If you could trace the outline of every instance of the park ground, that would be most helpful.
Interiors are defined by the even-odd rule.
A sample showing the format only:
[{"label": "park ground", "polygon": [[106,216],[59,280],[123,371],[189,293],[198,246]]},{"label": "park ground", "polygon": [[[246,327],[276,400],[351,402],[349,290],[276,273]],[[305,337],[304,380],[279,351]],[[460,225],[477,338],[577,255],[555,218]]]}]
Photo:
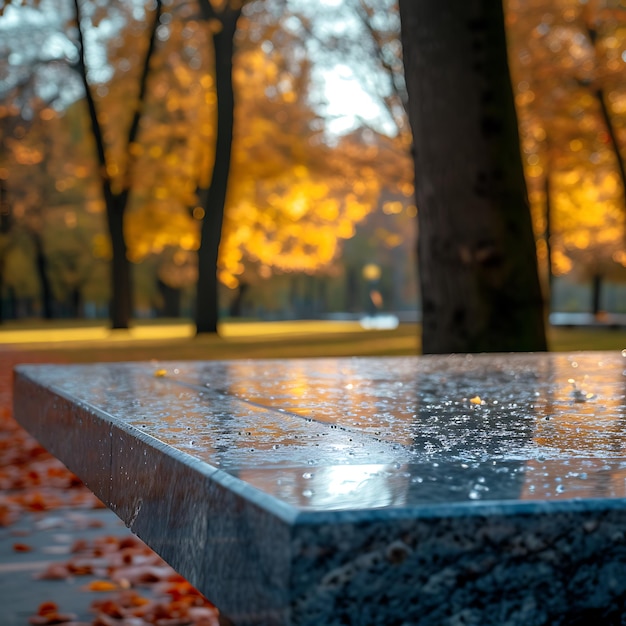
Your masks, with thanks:
[{"label": "park ground", "polygon": [[[0,625],[5,626],[25,626],[31,624],[75,626],[217,626],[216,613],[209,603],[138,540],[59,462],[50,455],[13,420],[11,410],[12,367],[19,363],[55,362],[62,363],[141,360],[280,358],[338,356],[412,355],[419,352],[419,327],[405,323],[392,330],[365,330],[356,322],[300,322],[240,322],[221,325],[221,336],[193,337],[193,326],[184,322],[144,322],[127,331],[111,331],[99,323],[14,323],[0,327]],[[561,328],[549,330],[549,344],[552,351],[619,350],[626,348],[626,330],[603,328]]]}]

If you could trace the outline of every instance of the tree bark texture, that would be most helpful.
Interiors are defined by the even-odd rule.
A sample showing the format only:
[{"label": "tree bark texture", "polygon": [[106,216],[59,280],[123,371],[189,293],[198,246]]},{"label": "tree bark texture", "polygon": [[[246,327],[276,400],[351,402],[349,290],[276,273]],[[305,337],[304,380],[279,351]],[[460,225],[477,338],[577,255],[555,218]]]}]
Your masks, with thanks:
[{"label": "tree bark texture", "polygon": [[502,4],[488,0],[452,0],[444,3],[431,0],[400,0],[405,69],[409,100],[409,118],[413,132],[418,216],[418,257],[423,318],[422,342],[424,353],[531,351],[546,349],[543,303],[537,267],[536,249],[521,160],[516,117],[508,67]]},{"label": "tree bark texture", "polygon": [[217,99],[217,128],[214,164],[209,189],[199,190],[202,206],[205,212],[201,227],[201,242],[198,254],[198,277],[196,303],[196,334],[218,333],[219,308],[217,266],[230,168],[233,136],[234,116],[234,97],[232,77],[234,45],[234,37],[241,8],[232,9],[227,6],[219,16],[222,27],[220,31],[213,35],[215,62],[215,80]]}]

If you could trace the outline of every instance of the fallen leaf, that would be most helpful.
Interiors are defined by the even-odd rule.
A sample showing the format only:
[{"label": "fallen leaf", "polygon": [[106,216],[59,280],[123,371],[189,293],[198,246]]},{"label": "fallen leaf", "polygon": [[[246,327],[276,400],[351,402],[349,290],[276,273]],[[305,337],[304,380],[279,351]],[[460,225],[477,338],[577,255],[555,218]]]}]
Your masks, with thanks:
[{"label": "fallen leaf", "polygon": [[29,618],[29,623],[30,623],[36,626],[52,626],[58,624],[68,624],[76,620],[77,616],[73,614],[63,614],[58,612],[58,606],[53,602],[44,602],[39,606],[37,614]]},{"label": "fallen leaf", "polygon": [[37,579],[50,580],[60,580],[68,578],[70,575],[68,570],[65,564],[61,563],[52,563],[45,569],[41,572],[37,573],[34,577]]},{"label": "fallen leaf", "polygon": [[95,580],[82,587],[82,589],[88,591],[103,592],[107,592],[117,590],[118,586],[114,583],[110,581],[104,580]]}]

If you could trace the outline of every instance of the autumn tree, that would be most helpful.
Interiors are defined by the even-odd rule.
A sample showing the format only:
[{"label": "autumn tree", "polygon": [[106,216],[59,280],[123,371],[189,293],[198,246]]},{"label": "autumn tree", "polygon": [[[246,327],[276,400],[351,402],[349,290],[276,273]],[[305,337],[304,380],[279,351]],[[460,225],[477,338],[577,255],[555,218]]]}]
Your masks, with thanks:
[{"label": "autumn tree", "polygon": [[353,235],[353,222],[360,220],[373,208],[380,184],[370,163],[377,146],[367,146],[369,173],[359,180],[354,155],[347,159],[348,139],[331,148],[323,136],[324,122],[313,110],[308,97],[310,89],[310,70],[301,42],[287,26],[289,14],[281,12],[279,5],[266,2],[248,3],[248,10],[242,15],[242,3],[228,2],[217,4],[206,2],[200,5],[212,42],[216,112],[215,154],[209,178],[201,171],[197,205],[193,212],[200,215],[201,229],[199,244],[196,325],[198,333],[216,332],[218,319],[218,281],[234,288],[242,283],[239,278],[246,266],[256,265],[266,277],[273,269],[285,271],[309,271],[329,263],[338,254],[337,240]]},{"label": "autumn tree", "polygon": [[105,134],[98,112],[98,105],[89,82],[87,57],[84,32],[87,20],[83,15],[80,0],[74,0],[74,4],[78,37],[78,60],[76,65],[83,83],[97,157],[100,168],[102,191],[106,210],[107,222],[111,243],[111,298],[110,315],[112,328],[128,328],[132,314],[132,297],[131,274],[124,231],[125,215],[132,187],[133,167],[133,147],[136,143],[146,97],[150,63],[156,44],[156,33],[160,17],[162,4],[160,0],[156,1],[151,24],[149,28],[144,59],[140,69],[137,92],[131,109],[132,113],[125,139],[124,164],[114,161],[107,154]]},{"label": "autumn tree", "polygon": [[[330,266],[340,253],[342,241],[354,236],[356,224],[377,207],[382,189],[386,186],[400,185],[408,195],[412,194],[410,161],[400,141],[364,128],[339,136],[330,136],[325,120],[316,108],[312,78],[312,63],[300,34],[281,26],[281,22],[293,23],[288,14],[277,20],[266,18],[264,27],[258,24],[261,20],[242,19],[242,34],[246,33],[246,43],[242,42],[235,58],[234,81],[238,94],[232,167],[232,183],[228,198],[219,268],[220,281],[234,288],[242,281],[250,283],[250,269],[257,267],[262,276],[285,272],[314,273]],[[252,46],[247,39],[259,42]]]},{"label": "autumn tree", "polygon": [[[310,63],[293,23],[275,2],[252,2],[245,13],[240,5],[219,3],[204,7],[202,16],[196,3],[168,5],[149,18],[150,34],[117,4],[97,6],[85,1],[74,5],[79,14],[77,38],[66,40],[66,58],[78,68],[91,135],[82,145],[95,149],[97,172],[110,228],[115,223],[120,254],[115,252],[114,236],[94,238],[92,250],[97,259],[118,259],[118,263],[139,262],[159,254],[158,277],[166,287],[174,289],[189,284],[199,271],[198,294],[213,311],[211,327],[217,324],[217,281],[231,287],[249,280],[242,272],[302,271],[311,274],[337,258],[341,241],[354,235],[354,225],[375,207],[386,177],[408,169],[395,159],[395,142],[370,131],[331,138],[311,97]],[[83,281],[73,267],[79,249],[53,247],[56,268],[63,279],[54,281],[58,293],[70,292]],[[220,97],[215,43],[231,70],[219,72],[229,94]],[[101,67],[87,65],[97,53],[107,60]],[[122,28],[114,38],[105,34],[112,23]],[[62,179],[50,184],[66,189],[65,173],[58,173]],[[54,149],[72,151],[65,143],[58,143]],[[229,175],[235,182],[226,196]],[[234,107],[233,80],[239,97]],[[220,217],[224,201],[228,210],[226,217]],[[200,263],[194,263],[195,252],[200,249]],[[74,89],[73,99],[79,99],[82,91]],[[219,101],[230,106],[219,112]],[[232,18],[229,31],[223,21]]]},{"label": "autumn tree", "polygon": [[62,167],[72,167],[72,159],[56,159],[60,147],[68,148],[69,142],[63,141],[64,125],[62,112],[71,100],[77,84],[66,62],[63,46],[53,45],[63,19],[62,15],[47,13],[43,15],[36,7],[13,7],[0,22],[0,57],[4,79],[0,86],[0,93],[3,103],[0,109],[0,178],[3,182],[4,217],[2,227],[5,237],[4,253],[8,252],[15,241],[22,239],[21,235],[27,235],[30,240],[39,286],[40,312],[47,319],[54,315],[54,300],[50,280],[47,255],[46,208],[50,200],[56,200],[58,196],[55,181],[59,187],[64,183],[54,179],[59,173],[63,178]]},{"label": "autumn tree", "polygon": [[624,189],[623,164],[625,92],[622,87],[625,74],[623,56],[626,45],[626,10],[598,2],[590,2],[585,5],[570,0],[557,7],[545,0],[522,2],[511,0],[507,16],[512,64],[526,173],[537,234],[545,233],[544,241],[539,241],[539,259],[545,257],[549,274],[570,275],[591,284],[591,311],[598,313],[601,287],[605,279],[623,280],[626,257],[624,250]]},{"label": "autumn tree", "polygon": [[416,197],[419,214],[418,249],[423,321],[423,349],[425,353],[546,350],[543,303],[538,277],[535,245],[526,193],[508,65],[502,5],[498,3],[458,2],[452,8],[425,1],[401,0],[402,38],[409,103],[409,116],[414,138]]}]

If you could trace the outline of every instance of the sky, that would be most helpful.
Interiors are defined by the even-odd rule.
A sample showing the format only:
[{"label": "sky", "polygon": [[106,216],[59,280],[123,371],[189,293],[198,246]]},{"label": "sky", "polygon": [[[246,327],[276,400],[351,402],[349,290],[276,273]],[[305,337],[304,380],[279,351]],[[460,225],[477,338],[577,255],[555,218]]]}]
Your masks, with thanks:
[{"label": "sky", "polygon": [[379,130],[390,134],[394,132],[395,126],[391,125],[385,112],[364,88],[348,66],[343,64],[337,64],[333,69],[319,72],[317,78],[323,85],[323,95],[327,103],[323,108],[324,117],[330,118],[327,122],[328,131],[333,134],[345,134],[360,126],[364,120]]}]

